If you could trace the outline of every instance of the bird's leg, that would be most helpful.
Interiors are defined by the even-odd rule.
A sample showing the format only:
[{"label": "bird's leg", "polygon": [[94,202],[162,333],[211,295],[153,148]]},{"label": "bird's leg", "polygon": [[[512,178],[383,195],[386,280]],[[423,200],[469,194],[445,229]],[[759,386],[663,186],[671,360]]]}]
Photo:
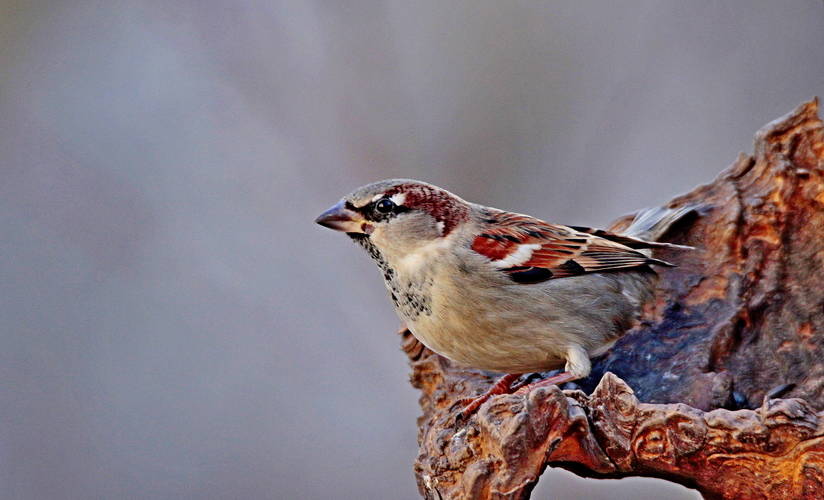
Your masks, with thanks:
[{"label": "bird's leg", "polygon": [[526,395],[535,388],[561,384],[588,376],[591,370],[591,363],[587,352],[582,346],[574,345],[566,350],[566,360],[565,371],[545,379],[530,383],[516,389],[510,386],[521,376],[517,374],[506,374],[483,395],[476,398],[467,398],[460,400],[460,403],[466,405],[457,416],[459,421],[468,417],[492,396],[500,394],[507,394]]},{"label": "bird's leg", "polygon": [[526,395],[536,388],[562,384],[588,376],[591,370],[591,363],[586,350],[579,346],[573,346],[568,349],[566,353],[567,361],[565,367],[565,371],[552,376],[526,385],[518,389],[514,394],[519,395]]},{"label": "bird's leg", "polygon": [[511,384],[521,377],[521,374],[507,374],[500,378],[485,394],[478,397],[472,398],[464,398],[459,401],[460,405],[465,405],[459,414],[459,418],[465,418],[473,413],[485,402],[492,396],[502,394],[507,394],[512,391]]}]

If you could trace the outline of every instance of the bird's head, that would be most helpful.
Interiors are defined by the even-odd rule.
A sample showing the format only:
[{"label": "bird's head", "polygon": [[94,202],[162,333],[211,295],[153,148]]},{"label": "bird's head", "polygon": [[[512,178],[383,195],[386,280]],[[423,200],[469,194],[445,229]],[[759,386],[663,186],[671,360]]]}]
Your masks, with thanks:
[{"label": "bird's head", "polygon": [[469,217],[469,204],[446,190],[423,182],[405,179],[392,179],[372,183],[357,189],[317,218],[315,222],[329,228],[344,232],[354,239],[361,240],[368,239],[384,256],[401,258],[430,243],[447,236]]}]

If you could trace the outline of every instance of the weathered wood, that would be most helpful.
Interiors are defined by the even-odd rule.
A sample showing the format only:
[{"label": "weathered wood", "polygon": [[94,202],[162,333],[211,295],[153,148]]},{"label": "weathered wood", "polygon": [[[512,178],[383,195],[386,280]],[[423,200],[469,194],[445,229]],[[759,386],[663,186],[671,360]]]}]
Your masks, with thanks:
[{"label": "weathered wood", "polygon": [[[420,491],[428,499],[522,499],[527,497],[546,466],[560,466],[586,477],[648,476],[668,479],[697,489],[707,498],[743,499],[756,498],[785,499],[824,498],[824,411],[824,368],[824,131],[815,99],[757,132],[754,156],[743,155],[714,181],[672,201],[670,206],[701,202],[705,207],[696,217],[672,228],[667,241],[697,247],[697,251],[662,251],[655,256],[679,265],[662,271],[655,300],[645,312],[645,320],[618,341],[613,349],[595,362],[592,376],[580,382],[580,389],[539,388],[524,397],[509,395],[495,396],[466,423],[456,425],[456,400],[485,391],[496,375],[461,367],[427,350],[407,332],[400,332],[413,369],[412,384],[421,390],[420,454],[414,465]],[[625,216],[612,226],[618,230],[629,221]]]}]

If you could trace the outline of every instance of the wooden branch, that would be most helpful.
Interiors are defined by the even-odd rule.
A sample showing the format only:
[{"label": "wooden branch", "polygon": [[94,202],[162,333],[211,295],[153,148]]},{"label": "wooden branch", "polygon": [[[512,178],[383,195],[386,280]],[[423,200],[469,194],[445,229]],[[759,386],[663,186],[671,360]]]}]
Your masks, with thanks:
[{"label": "wooden branch", "polygon": [[[714,181],[672,201],[670,207],[698,201],[708,208],[669,232],[669,241],[699,248],[692,252],[664,251],[655,256],[679,265],[662,271],[654,303],[649,306],[642,323],[622,337],[610,352],[595,361],[592,376],[570,391],[552,387],[533,390],[527,397],[505,395],[493,397],[465,424],[456,424],[457,400],[483,392],[497,375],[458,366],[426,349],[407,331],[402,331],[402,346],[411,359],[413,385],[421,390],[420,453],[414,467],[421,495],[431,499],[525,499],[547,465],[559,466],[586,477],[607,478],[646,476],[668,479],[699,490],[708,499],[769,499],[824,498],[824,411],[824,370],[824,131],[815,99],[762,129],[756,136],[754,156],[743,155]],[[620,230],[629,220],[626,216],[611,227]]]}]

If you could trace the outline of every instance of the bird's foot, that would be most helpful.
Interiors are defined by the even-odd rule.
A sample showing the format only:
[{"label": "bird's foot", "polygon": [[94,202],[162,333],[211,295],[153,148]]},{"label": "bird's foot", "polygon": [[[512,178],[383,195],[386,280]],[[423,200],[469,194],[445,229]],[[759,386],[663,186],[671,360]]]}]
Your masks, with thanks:
[{"label": "bird's foot", "polygon": [[552,385],[556,385],[560,386],[566,383],[581,378],[571,373],[565,371],[546,378],[529,383],[515,383],[521,378],[521,374],[509,374],[505,375],[494,384],[487,392],[480,396],[476,397],[464,398],[454,404],[464,406],[457,415],[456,424],[460,424],[468,420],[490,397],[501,394],[514,394],[520,396],[526,396],[533,390],[540,387],[544,387]]},{"label": "bird's foot", "polygon": [[521,374],[506,374],[493,385],[487,392],[480,396],[474,397],[464,398],[456,402],[456,405],[460,405],[464,408],[458,413],[457,418],[458,422],[466,420],[491,397],[500,394],[510,394],[521,386],[519,385],[512,386],[521,376]]},{"label": "bird's foot", "polygon": [[581,378],[569,372],[564,371],[548,378],[536,381],[520,387],[513,394],[525,396],[530,393],[533,389],[554,385],[561,386],[562,384]]}]

